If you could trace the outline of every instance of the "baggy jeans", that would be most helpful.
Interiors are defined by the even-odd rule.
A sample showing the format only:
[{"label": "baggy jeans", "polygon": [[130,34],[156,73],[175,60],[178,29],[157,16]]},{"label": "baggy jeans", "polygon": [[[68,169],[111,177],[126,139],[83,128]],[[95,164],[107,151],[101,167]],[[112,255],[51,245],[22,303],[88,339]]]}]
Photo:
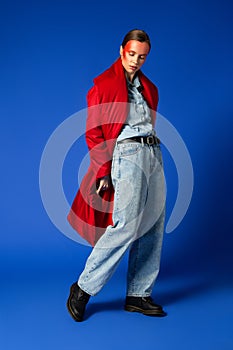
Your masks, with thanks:
[{"label": "baggy jeans", "polygon": [[153,287],[159,272],[164,228],[165,210],[165,184],[162,158],[160,145],[150,145],[133,142],[131,143],[117,143],[114,150],[112,164],[111,176],[115,192],[114,194],[113,225],[107,227],[106,230],[94,247],[86,262],[85,267],[78,280],[78,284],[84,291],[93,296],[97,294],[108,281],[111,277],[116,269],[125,253],[129,249],[129,254],[127,278],[127,296],[133,296],[146,297],[151,295]]}]

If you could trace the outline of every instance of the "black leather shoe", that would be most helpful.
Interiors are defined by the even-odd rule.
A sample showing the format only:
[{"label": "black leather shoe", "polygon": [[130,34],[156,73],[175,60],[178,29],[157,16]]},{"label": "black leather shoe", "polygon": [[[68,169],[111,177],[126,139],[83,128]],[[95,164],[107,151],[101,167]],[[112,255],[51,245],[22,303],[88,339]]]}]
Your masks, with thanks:
[{"label": "black leather shoe", "polygon": [[86,305],[90,299],[90,295],[85,292],[78,286],[77,281],[75,284],[74,282],[70,288],[70,293],[69,297],[67,301],[67,307],[69,312],[75,321],[79,322],[83,321]]},{"label": "black leather shoe", "polygon": [[160,305],[154,303],[151,297],[139,297],[127,296],[124,308],[126,311],[133,312],[137,312],[150,316],[155,316],[162,317],[167,315],[166,313]]}]

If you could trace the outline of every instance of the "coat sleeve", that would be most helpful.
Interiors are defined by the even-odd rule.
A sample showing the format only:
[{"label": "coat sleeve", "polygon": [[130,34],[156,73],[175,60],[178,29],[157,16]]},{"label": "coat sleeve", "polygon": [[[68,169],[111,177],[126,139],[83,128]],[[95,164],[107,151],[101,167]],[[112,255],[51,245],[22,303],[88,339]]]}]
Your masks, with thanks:
[{"label": "coat sleeve", "polygon": [[97,179],[105,176],[110,174],[111,170],[111,157],[108,150],[106,141],[104,136],[102,124],[103,124],[103,120],[101,117],[101,98],[100,100],[98,89],[95,84],[89,91],[87,95],[87,103],[88,107],[86,129],[86,140],[89,151],[90,159],[91,163],[90,165],[95,174]]}]

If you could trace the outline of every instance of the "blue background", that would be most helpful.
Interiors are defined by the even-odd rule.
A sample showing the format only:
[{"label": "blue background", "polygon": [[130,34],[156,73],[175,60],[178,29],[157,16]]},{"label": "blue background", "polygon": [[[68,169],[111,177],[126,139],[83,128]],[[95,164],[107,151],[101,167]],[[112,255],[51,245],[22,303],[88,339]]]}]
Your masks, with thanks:
[{"label": "blue background", "polygon": [[[126,1],[120,0],[114,3],[101,0],[82,2],[70,0],[1,1],[0,15],[1,63],[0,97],[1,133],[1,189],[0,304],[0,349],[72,349],[76,348],[127,349],[195,349],[227,350],[233,348],[232,327],[232,266],[232,222],[233,196],[232,133],[233,49],[232,1],[228,0]],[[174,232],[165,235],[161,271],[153,296],[156,301],[163,304],[169,316],[161,319],[123,312],[127,258],[125,257],[113,278],[96,297],[91,299],[87,312],[87,321],[77,325],[67,313],[65,305],[70,285],[79,275],[92,248],[75,243],[59,232],[49,219],[41,201],[39,187],[39,167],[41,155],[49,136],[63,120],[86,106],[86,93],[92,84],[92,78],[104,70],[117,58],[121,41],[126,32],[135,27],[145,29],[151,36],[152,49],[143,70],[159,88],[160,95],[159,110],[176,128],[187,145],[193,163],[195,183],[192,201],[184,220]],[[71,153],[64,165],[64,188],[70,203],[77,189],[75,154]],[[168,187],[168,217],[173,206],[177,191],[177,178],[174,164],[164,148],[165,169]]]}]

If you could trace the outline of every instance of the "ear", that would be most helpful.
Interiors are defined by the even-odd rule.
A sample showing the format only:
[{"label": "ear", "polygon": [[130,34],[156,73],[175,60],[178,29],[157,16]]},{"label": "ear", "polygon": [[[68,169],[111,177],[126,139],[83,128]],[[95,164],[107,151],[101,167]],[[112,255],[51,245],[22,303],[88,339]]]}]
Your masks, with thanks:
[{"label": "ear", "polygon": [[124,55],[123,54],[123,48],[121,44],[120,49],[120,56]]}]

